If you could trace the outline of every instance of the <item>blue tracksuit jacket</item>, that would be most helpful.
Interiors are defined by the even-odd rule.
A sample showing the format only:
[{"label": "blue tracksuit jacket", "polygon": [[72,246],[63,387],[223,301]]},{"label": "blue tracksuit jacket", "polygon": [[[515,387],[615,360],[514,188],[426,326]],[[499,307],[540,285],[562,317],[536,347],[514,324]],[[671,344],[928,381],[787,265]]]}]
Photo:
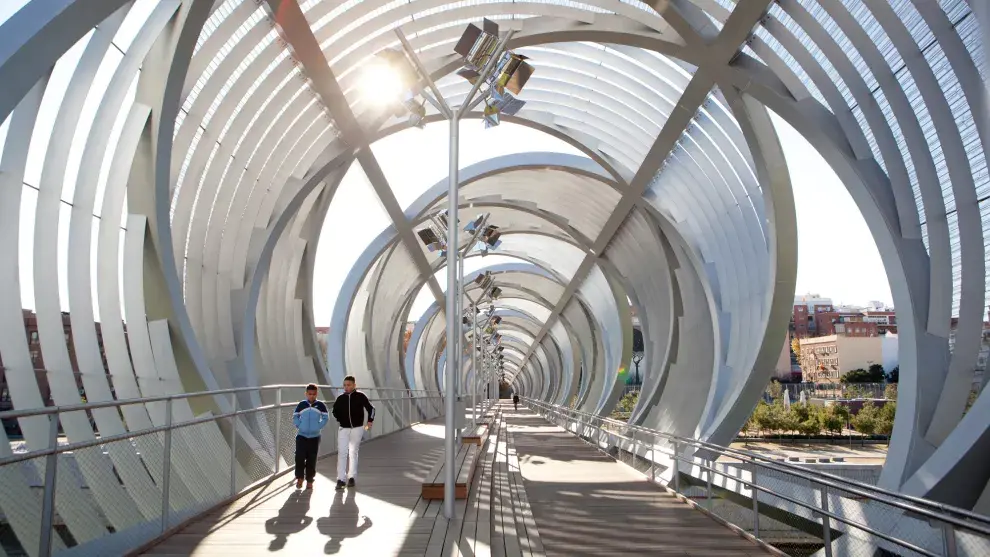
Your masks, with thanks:
[{"label": "blue tracksuit jacket", "polygon": [[298,431],[298,435],[309,438],[319,437],[323,428],[329,423],[329,412],[323,401],[317,400],[311,405],[307,400],[303,400],[297,406],[293,414],[293,422]]}]

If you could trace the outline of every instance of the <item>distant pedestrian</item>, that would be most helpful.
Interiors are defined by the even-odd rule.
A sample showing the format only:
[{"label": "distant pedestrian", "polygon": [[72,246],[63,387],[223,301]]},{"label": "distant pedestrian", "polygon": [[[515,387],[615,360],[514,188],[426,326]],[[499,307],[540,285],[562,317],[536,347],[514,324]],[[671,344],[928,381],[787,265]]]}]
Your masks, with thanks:
[{"label": "distant pedestrian", "polygon": [[[357,472],[359,447],[365,430],[370,430],[375,416],[375,409],[366,395],[356,389],[356,382],[354,376],[347,376],[344,380],[344,393],[338,396],[333,405],[333,416],[338,420],[340,427],[338,435],[338,458],[336,490],[341,490],[345,487],[355,487],[355,479]],[[368,413],[367,424],[365,424],[365,409]]]},{"label": "distant pedestrian", "polygon": [[514,393],[513,396],[513,400],[514,406],[516,411],[518,411],[519,395]]},{"label": "distant pedestrian", "polygon": [[308,384],[305,391],[305,399],[298,404],[293,414],[293,423],[298,431],[296,438],[295,467],[296,487],[301,489],[304,475],[307,482],[307,489],[312,489],[316,471],[316,463],[321,437],[321,431],[329,422],[329,414],[324,402],[317,399],[318,387],[314,384]]}]

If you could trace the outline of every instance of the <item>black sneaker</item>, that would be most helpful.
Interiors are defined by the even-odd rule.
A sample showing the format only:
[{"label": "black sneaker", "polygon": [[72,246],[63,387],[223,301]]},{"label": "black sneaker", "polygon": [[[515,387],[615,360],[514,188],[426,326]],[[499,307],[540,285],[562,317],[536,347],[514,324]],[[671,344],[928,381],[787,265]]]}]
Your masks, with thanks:
[{"label": "black sneaker", "polygon": [[356,484],[355,483],[355,479],[350,477],[347,483],[347,487],[353,488]]},{"label": "black sneaker", "polygon": [[345,482],[341,480],[338,480],[336,484],[336,490],[343,490],[345,486]]}]

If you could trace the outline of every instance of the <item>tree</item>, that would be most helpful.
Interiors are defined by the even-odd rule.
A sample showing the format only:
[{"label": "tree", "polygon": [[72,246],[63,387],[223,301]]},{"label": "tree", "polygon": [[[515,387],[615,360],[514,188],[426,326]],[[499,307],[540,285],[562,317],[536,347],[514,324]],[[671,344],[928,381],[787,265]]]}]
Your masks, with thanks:
[{"label": "tree", "polygon": [[850,385],[843,388],[843,397],[849,399],[861,398],[865,398],[866,390],[854,383]]},{"label": "tree", "polygon": [[777,399],[772,406],[772,410],[775,415],[775,420],[777,424],[778,430],[785,433],[788,432],[798,431],[801,423],[797,421],[796,416],[791,409],[786,408],[783,403],[783,399]]},{"label": "tree", "polygon": [[819,416],[823,428],[830,433],[841,434],[843,428],[849,419],[849,412],[847,407],[839,404],[833,404],[823,408]]},{"label": "tree", "polygon": [[870,380],[869,382],[878,383],[883,382],[886,376],[883,366],[880,364],[871,364],[869,367],[868,372]]},{"label": "tree", "polygon": [[876,432],[885,436],[890,437],[892,433],[896,411],[896,400],[888,400],[882,408],[880,408]]},{"label": "tree", "polygon": [[617,406],[617,410],[621,412],[632,412],[633,409],[638,401],[639,391],[634,391],[629,393],[622,397]]},{"label": "tree", "polygon": [[776,379],[772,380],[772,381],[768,391],[772,400],[776,401],[782,398],[783,392],[783,387]]},{"label": "tree", "polygon": [[800,339],[794,336],[791,340],[791,350],[795,355],[800,362],[801,345],[800,347]]},{"label": "tree", "polygon": [[863,383],[876,382],[871,379],[871,373],[861,368],[847,372],[840,380],[843,383]]},{"label": "tree", "polygon": [[774,431],[776,428],[770,406],[764,401],[760,401],[754,411],[752,417],[753,423],[761,434],[766,431]]},{"label": "tree", "polygon": [[886,400],[892,401],[896,401],[898,392],[898,388],[897,383],[890,383],[885,386],[884,392],[884,396]]},{"label": "tree", "polygon": [[645,352],[633,352],[632,356],[632,360],[635,366],[636,373],[635,378],[635,384],[640,385],[642,384],[640,373],[640,364],[645,357]]},{"label": "tree", "polygon": [[795,425],[795,429],[804,435],[812,436],[816,436],[820,434],[823,426],[820,417],[820,407],[805,403],[796,403],[791,405],[791,416],[790,421]]},{"label": "tree", "polygon": [[864,435],[873,435],[877,430],[880,417],[880,412],[872,402],[868,401],[862,407],[856,415],[852,419],[852,424],[856,431]]},{"label": "tree", "polygon": [[895,366],[886,376],[886,381],[889,383],[895,383],[895,384],[899,382],[899,366]]}]

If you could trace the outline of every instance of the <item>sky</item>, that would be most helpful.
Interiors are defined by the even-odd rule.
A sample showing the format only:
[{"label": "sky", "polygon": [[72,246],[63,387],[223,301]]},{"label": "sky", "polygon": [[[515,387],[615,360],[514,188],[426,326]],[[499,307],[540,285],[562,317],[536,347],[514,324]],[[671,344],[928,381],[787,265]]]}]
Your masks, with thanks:
[{"label": "sky", "polygon": [[[879,254],[864,220],[854,202],[832,169],[809,143],[783,120],[771,113],[783,147],[792,182],[798,226],[798,270],[796,294],[814,293],[831,298],[836,303],[864,305],[872,300],[892,304],[890,290]],[[340,287],[354,263],[370,241],[388,226],[388,219],[360,167],[355,164],[344,178],[328,213],[318,250],[315,272],[314,316],[317,326],[328,326]],[[423,191],[448,176],[448,123],[436,123],[421,129],[408,130],[375,143],[373,150],[400,204],[406,209]],[[557,139],[531,129],[506,123],[486,131],[480,121],[464,121],[460,128],[460,167],[464,168],[489,157],[531,151],[547,151],[580,154],[576,149]],[[424,290],[413,307],[411,315],[416,316],[430,305],[432,297]],[[465,274],[472,272],[482,261],[478,258],[465,264]],[[445,285],[445,270],[437,275],[441,286]],[[332,238],[345,238],[346,242],[334,242]],[[490,256],[485,264],[495,262]]]}]

